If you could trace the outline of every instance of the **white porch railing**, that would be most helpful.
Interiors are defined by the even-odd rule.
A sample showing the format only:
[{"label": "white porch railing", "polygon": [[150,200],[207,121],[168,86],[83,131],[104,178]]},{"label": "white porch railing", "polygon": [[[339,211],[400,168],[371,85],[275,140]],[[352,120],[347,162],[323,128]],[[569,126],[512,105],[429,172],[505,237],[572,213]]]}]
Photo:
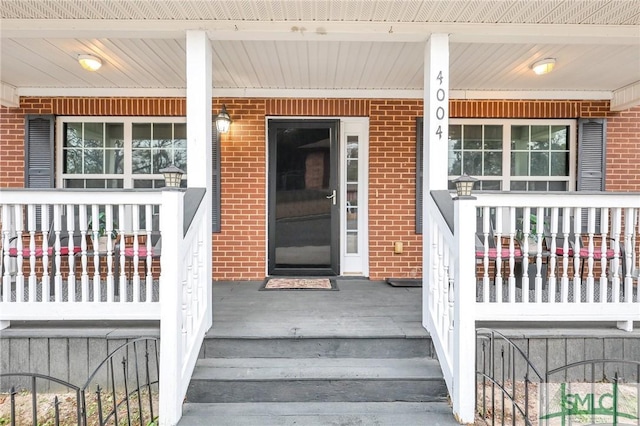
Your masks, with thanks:
[{"label": "white porch railing", "polygon": [[476,321],[549,321],[555,324],[564,321],[615,321],[618,327],[630,331],[634,321],[640,321],[640,258],[640,196],[636,194],[599,193],[595,194],[572,193],[534,194],[499,193],[495,194],[479,194],[476,199],[450,201],[453,205],[453,217],[445,218],[431,196],[426,198],[428,231],[426,287],[425,321],[433,339],[454,406],[454,412],[462,422],[473,423],[475,396],[475,352],[470,345],[474,342]]},{"label": "white porch railing", "polygon": [[[180,419],[183,401],[205,332],[211,325],[211,279],[206,272],[207,244],[211,244],[211,237],[207,235],[207,204],[200,201],[187,230],[183,229],[185,191],[93,191],[57,190],[43,191],[23,190],[0,190],[0,207],[2,211],[0,258],[0,329],[8,327],[11,320],[159,320],[161,341],[160,414],[161,424],[174,425]],[[102,233],[113,236],[102,243],[100,237]]]}]

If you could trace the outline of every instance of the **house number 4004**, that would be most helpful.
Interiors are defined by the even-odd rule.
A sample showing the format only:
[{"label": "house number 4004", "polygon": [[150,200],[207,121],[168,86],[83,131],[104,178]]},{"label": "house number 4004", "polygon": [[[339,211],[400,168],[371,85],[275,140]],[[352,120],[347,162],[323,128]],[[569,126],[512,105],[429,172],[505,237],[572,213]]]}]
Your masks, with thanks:
[{"label": "house number 4004", "polygon": [[[442,126],[442,122],[445,117],[445,108],[443,107],[446,97],[446,93],[444,88],[440,87],[436,92],[437,107],[436,110],[436,118],[438,122],[438,126],[435,133],[437,134],[439,139],[442,139],[442,132],[443,134]],[[442,86],[444,78],[442,71],[439,71],[438,75],[435,79],[439,81],[439,85]]]}]

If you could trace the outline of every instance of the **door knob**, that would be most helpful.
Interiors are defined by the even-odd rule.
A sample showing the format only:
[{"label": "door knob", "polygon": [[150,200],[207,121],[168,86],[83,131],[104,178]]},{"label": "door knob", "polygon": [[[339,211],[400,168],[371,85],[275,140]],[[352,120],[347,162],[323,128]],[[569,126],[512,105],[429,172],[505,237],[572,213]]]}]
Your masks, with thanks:
[{"label": "door knob", "polygon": [[328,199],[332,199],[333,206],[334,204],[335,206],[337,202],[336,197],[336,190],[333,190],[331,195],[327,195],[326,198]]}]

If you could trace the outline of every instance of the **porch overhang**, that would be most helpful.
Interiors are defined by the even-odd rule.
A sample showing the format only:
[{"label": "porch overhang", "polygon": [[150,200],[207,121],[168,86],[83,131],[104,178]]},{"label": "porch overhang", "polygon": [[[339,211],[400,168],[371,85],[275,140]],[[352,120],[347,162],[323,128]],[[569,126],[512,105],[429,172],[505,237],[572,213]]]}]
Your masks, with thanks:
[{"label": "porch overhang", "polygon": [[[274,0],[252,3],[233,1],[206,7],[188,0],[151,2],[127,8],[117,1],[95,2],[49,0],[45,9],[25,0],[5,3],[0,7],[2,54],[2,106],[15,106],[20,96],[186,96],[186,31],[195,30],[206,31],[211,41],[214,61],[212,84],[214,96],[253,97],[423,98],[423,45],[432,34],[448,34],[451,45],[451,99],[610,99],[612,111],[640,105],[640,43],[638,1],[527,1],[504,0],[489,8],[483,1],[466,0],[453,7],[444,1],[403,0],[394,2],[378,0],[355,6],[336,1],[289,2]],[[83,52],[100,55],[105,66],[95,74],[80,70],[75,57]],[[531,62],[546,57],[557,57],[557,70],[547,76],[535,76],[530,69]]]}]

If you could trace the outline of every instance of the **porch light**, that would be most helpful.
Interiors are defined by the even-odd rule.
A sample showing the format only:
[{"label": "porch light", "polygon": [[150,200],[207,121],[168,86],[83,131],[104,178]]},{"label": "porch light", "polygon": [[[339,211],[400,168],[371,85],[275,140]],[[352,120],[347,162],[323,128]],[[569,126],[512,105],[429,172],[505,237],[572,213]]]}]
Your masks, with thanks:
[{"label": "porch light", "polygon": [[554,69],[556,61],[554,58],[546,58],[536,62],[531,65],[531,69],[538,75],[541,75],[549,73]]},{"label": "porch light", "polygon": [[82,67],[86,70],[91,71],[97,71],[102,65],[101,59],[95,56],[91,55],[78,55],[78,61]]},{"label": "porch light", "polygon": [[221,111],[217,116],[215,122],[216,120],[216,127],[219,133],[228,133],[231,122],[231,119],[226,109],[226,105],[223,105]]},{"label": "porch light", "polygon": [[463,175],[453,181],[456,186],[457,198],[466,198],[471,196],[472,190],[475,183],[478,179],[472,177],[465,173]]},{"label": "porch light", "polygon": [[185,172],[174,165],[173,164],[163,169],[161,169],[158,171],[164,175],[165,185],[168,188],[180,188],[183,173]]}]

